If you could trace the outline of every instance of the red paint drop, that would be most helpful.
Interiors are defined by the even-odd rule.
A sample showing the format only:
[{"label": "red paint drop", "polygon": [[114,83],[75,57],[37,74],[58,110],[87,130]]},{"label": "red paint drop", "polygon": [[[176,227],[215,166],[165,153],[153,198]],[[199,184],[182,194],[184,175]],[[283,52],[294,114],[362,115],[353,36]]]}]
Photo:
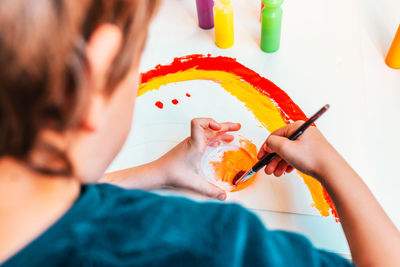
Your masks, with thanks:
[{"label": "red paint drop", "polygon": [[171,103],[175,105],[179,103],[177,99],[174,99],[170,102],[173,102]]},{"label": "red paint drop", "polygon": [[161,109],[163,108],[163,103],[159,101],[158,100],[155,104],[155,106],[156,106]]},{"label": "red paint drop", "polygon": [[192,97],[191,96],[189,93],[186,93],[187,98],[188,97]]}]

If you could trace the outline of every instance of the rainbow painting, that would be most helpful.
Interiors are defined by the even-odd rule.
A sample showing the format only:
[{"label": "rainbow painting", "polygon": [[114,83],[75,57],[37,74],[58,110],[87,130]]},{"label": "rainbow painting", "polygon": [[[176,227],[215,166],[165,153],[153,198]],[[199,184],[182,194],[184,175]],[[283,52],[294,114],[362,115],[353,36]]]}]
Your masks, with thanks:
[{"label": "rainbow painting", "polygon": [[[139,97],[150,91],[162,89],[163,86],[173,83],[195,80],[207,80],[217,83],[225,90],[244,104],[247,109],[251,112],[264,128],[271,132],[292,122],[299,120],[308,120],[304,113],[292,100],[286,93],[272,82],[250,69],[241,64],[232,58],[219,56],[215,57],[208,55],[200,55],[196,54],[177,58],[175,58],[171,64],[165,65],[159,65],[141,75],[142,80],[138,93]],[[334,205],[326,191],[318,181],[311,177],[299,172],[299,176],[302,178],[308,189],[313,201],[312,205],[316,208],[321,216],[328,216],[333,215],[337,219],[337,214]],[[163,108],[163,103],[159,102],[154,104],[159,108]]]}]

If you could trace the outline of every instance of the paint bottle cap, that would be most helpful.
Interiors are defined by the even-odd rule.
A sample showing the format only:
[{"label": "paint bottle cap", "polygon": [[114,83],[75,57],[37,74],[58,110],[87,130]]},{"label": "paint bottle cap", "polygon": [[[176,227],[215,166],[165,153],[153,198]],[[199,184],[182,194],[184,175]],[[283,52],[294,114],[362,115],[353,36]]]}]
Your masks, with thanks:
[{"label": "paint bottle cap", "polygon": [[277,8],[281,6],[283,4],[284,0],[262,0],[262,1],[264,5],[264,7],[269,8]]},{"label": "paint bottle cap", "polygon": [[219,0],[219,2],[225,5],[232,3],[231,2],[231,0]]},{"label": "paint bottle cap", "polygon": [[236,174],[242,171],[246,171],[252,167],[257,161],[257,148],[252,142],[239,135],[234,135],[234,140],[229,143],[223,143],[216,147],[208,146],[201,160],[201,173],[208,181],[226,191],[238,191],[243,189],[250,185],[255,179],[256,175],[245,183],[237,187],[232,184],[232,181]]}]

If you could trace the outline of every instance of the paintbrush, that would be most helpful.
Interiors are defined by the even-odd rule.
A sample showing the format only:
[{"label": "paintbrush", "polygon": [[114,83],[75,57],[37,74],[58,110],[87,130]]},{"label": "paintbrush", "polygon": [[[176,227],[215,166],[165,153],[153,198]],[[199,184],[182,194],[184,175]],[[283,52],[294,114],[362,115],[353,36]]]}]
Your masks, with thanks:
[{"label": "paintbrush", "polygon": [[[276,153],[268,153],[260,160],[249,170],[248,171],[241,175],[240,171],[233,181],[233,185],[237,185],[237,184],[246,182],[249,179],[256,173],[265,166],[269,164],[277,155]],[[300,126],[292,135],[290,135],[288,139],[293,141],[303,134],[306,129],[310,126],[323,114],[329,109],[329,104],[328,104],[323,107],[314,115]]]}]

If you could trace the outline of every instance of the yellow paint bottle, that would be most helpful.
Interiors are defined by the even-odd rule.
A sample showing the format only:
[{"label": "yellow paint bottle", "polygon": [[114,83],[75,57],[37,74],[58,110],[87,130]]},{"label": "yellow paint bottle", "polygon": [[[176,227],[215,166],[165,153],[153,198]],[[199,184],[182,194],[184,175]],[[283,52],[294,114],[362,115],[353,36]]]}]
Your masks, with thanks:
[{"label": "yellow paint bottle", "polygon": [[392,43],[388,53],[386,57],[386,64],[390,67],[394,69],[400,69],[400,25],[399,27]]},{"label": "yellow paint bottle", "polygon": [[225,49],[231,47],[234,43],[234,27],[233,12],[233,8],[229,0],[216,0],[214,6],[214,12],[215,42],[218,47]]}]

